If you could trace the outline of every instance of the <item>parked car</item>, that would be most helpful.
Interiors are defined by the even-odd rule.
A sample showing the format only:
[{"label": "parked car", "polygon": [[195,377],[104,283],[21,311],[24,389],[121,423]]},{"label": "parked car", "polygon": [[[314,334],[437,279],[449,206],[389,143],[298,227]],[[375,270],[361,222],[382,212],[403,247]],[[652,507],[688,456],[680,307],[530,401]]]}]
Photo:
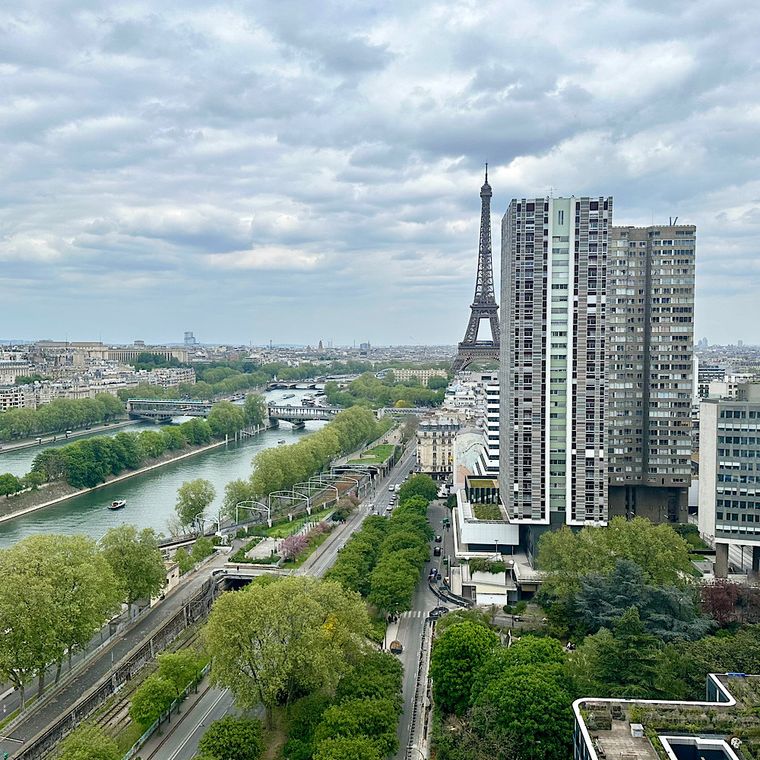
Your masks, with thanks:
[{"label": "parked car", "polygon": [[441,556],[442,552],[442,548],[439,546],[435,546],[433,552],[434,556],[439,557]]},{"label": "parked car", "polygon": [[435,538],[435,543],[441,543],[442,541],[442,536],[440,535],[436,535]]},{"label": "parked car", "polygon": [[403,652],[403,646],[400,641],[395,640],[390,643],[389,647],[390,653],[398,655]]}]

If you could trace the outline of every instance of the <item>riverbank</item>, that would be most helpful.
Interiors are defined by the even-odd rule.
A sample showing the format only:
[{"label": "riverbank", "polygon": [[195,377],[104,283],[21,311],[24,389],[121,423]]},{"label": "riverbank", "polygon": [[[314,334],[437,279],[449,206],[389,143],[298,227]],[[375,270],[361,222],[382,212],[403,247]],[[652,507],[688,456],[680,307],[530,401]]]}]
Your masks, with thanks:
[{"label": "riverbank", "polygon": [[[0,523],[6,522],[22,516],[60,503],[157,469],[167,465],[225,445],[227,441],[223,440],[208,445],[198,446],[177,455],[173,453],[163,455],[152,463],[141,468],[108,478],[107,480],[91,488],[77,489],[64,482],[59,482],[48,484],[36,491],[27,492],[10,498],[0,499]],[[42,499],[41,503],[36,503],[38,499]]]},{"label": "riverbank", "polygon": [[107,424],[73,430],[67,437],[65,433],[49,434],[26,439],[13,443],[0,443],[0,472],[2,472],[2,454],[55,442],[70,441],[76,438],[84,436],[90,436],[100,432],[129,426],[137,424],[138,420],[126,419]]}]

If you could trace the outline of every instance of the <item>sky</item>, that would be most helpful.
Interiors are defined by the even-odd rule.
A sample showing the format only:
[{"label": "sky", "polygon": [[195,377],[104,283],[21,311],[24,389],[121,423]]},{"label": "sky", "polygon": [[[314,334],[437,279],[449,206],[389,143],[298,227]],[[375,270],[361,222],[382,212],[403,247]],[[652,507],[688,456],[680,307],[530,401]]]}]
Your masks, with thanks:
[{"label": "sky", "polygon": [[697,225],[697,340],[760,343],[760,255],[757,242],[760,229],[760,7],[755,0],[573,0],[448,2],[279,0],[182,1],[4,0],[0,16],[0,338],[177,342],[188,329],[202,342],[302,343],[451,344],[462,339],[474,290],[483,163],[489,162],[495,265],[497,272],[501,218],[512,196],[613,195],[615,224],[665,223],[672,216]]}]

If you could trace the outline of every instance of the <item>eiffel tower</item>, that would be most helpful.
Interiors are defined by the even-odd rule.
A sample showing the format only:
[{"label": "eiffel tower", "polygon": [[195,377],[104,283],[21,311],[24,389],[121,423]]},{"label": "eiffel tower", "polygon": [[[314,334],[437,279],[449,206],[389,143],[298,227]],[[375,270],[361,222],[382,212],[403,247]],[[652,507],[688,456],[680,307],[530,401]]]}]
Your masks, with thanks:
[{"label": "eiffel tower", "polygon": [[[453,366],[453,372],[459,372],[474,362],[499,360],[499,331],[498,308],[494,294],[490,214],[490,202],[492,191],[488,181],[486,163],[485,170],[485,181],[480,191],[481,203],[481,217],[477,277],[474,297],[471,307],[470,317],[463,341],[458,344],[458,351]],[[482,320],[490,320],[492,340],[478,340],[479,327]]]}]

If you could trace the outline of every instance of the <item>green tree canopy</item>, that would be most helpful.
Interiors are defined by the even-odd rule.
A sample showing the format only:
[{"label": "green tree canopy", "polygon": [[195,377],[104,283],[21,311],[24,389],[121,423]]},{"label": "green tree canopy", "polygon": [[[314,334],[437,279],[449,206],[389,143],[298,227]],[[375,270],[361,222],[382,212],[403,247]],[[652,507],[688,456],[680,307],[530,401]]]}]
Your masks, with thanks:
[{"label": "green tree canopy", "polygon": [[109,530],[101,540],[100,544],[103,555],[113,571],[121,588],[122,597],[130,606],[141,599],[148,599],[158,593],[163,588],[166,578],[166,571],[155,533],[151,528],[138,531],[134,525],[122,525]]},{"label": "green tree canopy", "polygon": [[202,527],[202,519],[208,506],[212,503],[216,495],[215,490],[211,482],[205,479],[198,478],[194,480],[184,482],[178,490],[175,508],[180,524],[184,528],[192,527],[200,531]]},{"label": "green tree canopy", "polygon": [[107,735],[103,729],[94,724],[84,723],[79,726],[61,742],[55,755],[55,760],[121,760],[123,755],[114,739]]},{"label": "green tree canopy", "polygon": [[270,713],[276,703],[290,700],[294,695],[334,686],[363,648],[365,637],[369,630],[369,621],[365,605],[357,594],[344,590],[336,583],[303,576],[292,576],[252,584],[241,592],[223,595],[216,601],[204,631],[207,649],[213,660],[212,677],[215,682],[230,689],[242,707],[252,707],[262,702]]},{"label": "green tree canopy", "polygon": [[361,736],[345,737],[341,736],[334,738],[328,738],[320,741],[313,756],[314,760],[346,760],[350,757],[354,760],[381,760],[385,755],[377,748],[377,743],[367,736]]},{"label": "green tree canopy", "polygon": [[166,711],[177,696],[176,688],[172,682],[158,675],[152,675],[146,679],[134,693],[129,710],[130,716],[134,721],[144,728],[149,727]]},{"label": "green tree canopy", "polygon": [[488,659],[499,644],[499,637],[493,632],[482,626],[472,622],[462,622],[449,627],[435,638],[430,665],[430,673],[433,683],[433,692],[435,701],[445,712],[452,712],[463,715],[469,704],[474,674],[483,662]]},{"label": "green tree canopy", "polygon": [[203,757],[208,757],[214,760],[260,760],[264,750],[263,730],[260,721],[251,718],[232,716],[227,716],[211,723],[201,739],[198,747]]},{"label": "green tree canopy", "polygon": [[688,544],[668,524],[655,525],[645,518],[637,517],[631,520],[615,516],[605,528],[587,527],[576,533],[566,526],[559,530],[546,532],[540,538],[538,552],[538,566],[546,573],[544,592],[566,599],[579,590],[582,577],[592,573],[611,575],[619,558],[631,560],[642,569],[646,582],[655,585],[684,586],[691,574]]},{"label": "green tree canopy", "polygon": [[212,406],[207,419],[209,425],[214,436],[218,437],[233,436],[246,425],[246,416],[243,407],[232,403],[228,401],[219,401]]},{"label": "green tree canopy", "polygon": [[327,708],[315,733],[315,740],[318,754],[321,743],[328,739],[366,737],[371,739],[382,758],[398,749],[396,726],[398,717],[397,708],[392,699],[352,699]]},{"label": "green tree canopy", "polygon": [[158,675],[171,682],[174,686],[177,694],[181,693],[193,680],[197,678],[202,668],[202,660],[198,653],[191,649],[183,649],[176,652],[169,652],[158,655]]},{"label": "green tree canopy", "polygon": [[573,728],[572,697],[554,666],[534,666],[526,665],[509,669],[498,678],[488,684],[482,692],[476,695],[471,715],[473,728],[483,737],[495,735],[518,747],[520,760],[565,760],[572,755],[572,732]]},{"label": "green tree canopy", "polygon": [[438,491],[438,487],[434,480],[428,475],[422,474],[417,474],[408,479],[401,487],[399,494],[399,504],[403,504],[408,499],[415,496],[419,496],[425,499],[428,503],[436,498]]}]

